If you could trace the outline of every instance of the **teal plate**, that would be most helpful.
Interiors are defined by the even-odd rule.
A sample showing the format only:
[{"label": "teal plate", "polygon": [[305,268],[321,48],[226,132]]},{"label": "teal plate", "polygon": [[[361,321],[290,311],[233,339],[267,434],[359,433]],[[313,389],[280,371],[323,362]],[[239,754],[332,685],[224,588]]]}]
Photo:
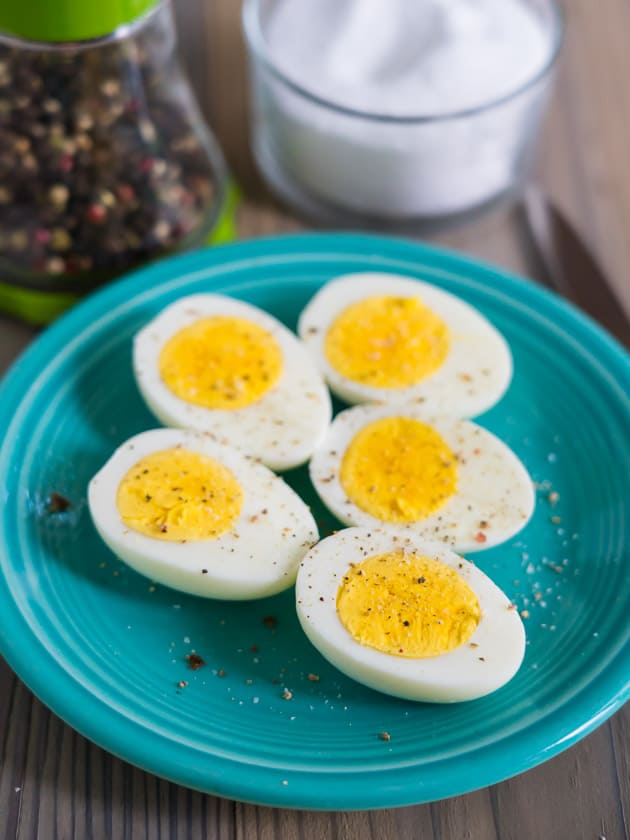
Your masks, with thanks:
[{"label": "teal plate", "polygon": [[[515,277],[453,254],[397,240],[356,235],[304,235],[231,245],[177,258],[143,270],[87,299],[37,339],[8,374],[0,393],[0,428],[6,429],[0,457],[1,518],[0,523],[0,649],[14,670],[45,703],[81,733],[120,757],[171,780],[222,796],[276,806],[327,809],[355,809],[397,806],[445,798],[493,783],[532,767],[573,744],[617,710],[629,695],[628,595],[629,544],[627,539],[630,407],[630,366],[625,352],[595,324],[551,294]],[[268,310],[293,328],[302,307],[322,283],[343,272],[385,270],[435,283],[476,305],[507,336],[514,353],[515,377],[506,397],[480,421],[517,451],[539,486],[536,513],[528,526],[512,543],[475,555],[476,562],[525,610],[528,644],[524,665],[510,684],[485,699],[449,706],[407,703],[361,687],[329,666],[303,637],[294,613],[292,591],[258,603],[226,603],[204,600],[152,585],[113,557],[93,530],[85,500],[87,481],[124,439],[156,424],[138,396],[130,366],[132,335],[165,305],[185,294],[212,290],[239,297]],[[317,503],[303,468],[288,475],[292,485],[312,504],[325,532],[335,526]],[[73,501],[68,511],[50,514],[47,499],[55,491]],[[183,657],[195,649],[208,664],[192,672]],[[275,629],[262,620],[268,615],[277,618]],[[560,495],[555,506],[548,499],[550,490]],[[281,698],[285,686],[294,694],[291,700]]]}]

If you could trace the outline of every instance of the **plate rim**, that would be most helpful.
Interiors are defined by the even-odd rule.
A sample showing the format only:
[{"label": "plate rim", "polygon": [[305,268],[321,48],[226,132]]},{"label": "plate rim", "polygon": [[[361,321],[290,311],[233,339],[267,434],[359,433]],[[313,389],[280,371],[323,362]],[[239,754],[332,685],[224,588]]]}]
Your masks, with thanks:
[{"label": "plate rim", "polygon": [[[251,779],[253,764],[214,756],[214,763],[226,770],[227,782],[215,768],[206,768],[205,781],[199,777],[200,768],[191,768],[184,759],[190,748],[180,745],[176,757],[173,742],[154,732],[149,749],[136,734],[148,730],[107,705],[64,671],[18,608],[7,580],[0,574],[0,593],[5,605],[0,630],[0,653],[19,677],[43,703],[77,731],[111,753],[147,771],[204,792],[267,806],[321,810],[365,810],[410,805],[467,793],[498,782],[536,766],[577,742],[617,711],[630,696],[630,683],[623,683],[623,672],[628,673],[629,647],[622,647],[599,675],[567,703],[526,728],[475,751],[474,781],[452,790],[441,790],[436,782],[425,796],[420,785],[411,783],[411,767],[393,768],[391,777],[404,775],[407,781],[380,785],[378,803],[371,788],[350,796],[339,790],[327,798],[309,789],[315,776],[325,779],[327,772],[291,770],[291,785],[282,785],[282,772],[259,768]],[[416,261],[420,273],[427,260],[441,262],[443,270],[465,275],[468,270],[482,285],[494,276],[528,301],[537,301],[593,338],[626,369],[630,383],[630,357],[619,343],[594,321],[567,301],[523,278],[485,262],[438,247],[402,238],[349,233],[293,233],[219,246],[173,257],[139,270],[94,293],[40,334],[12,364],[0,384],[0,427],[4,419],[12,420],[11,406],[18,408],[21,395],[29,389],[28,370],[51,354],[47,347],[60,349],[62,337],[81,336],[90,323],[90,315],[119,305],[128,293],[132,301],[145,287],[161,285],[178,274],[185,281],[194,268],[225,265],[249,257],[249,262],[278,252],[303,254],[304,250],[335,251],[335,256],[366,257],[401,256],[401,250]],[[536,742],[547,744],[530,750],[519,765],[506,772],[493,772],[488,766],[497,747],[522,738],[529,728],[539,732]],[[573,709],[574,727],[558,724],[572,706],[588,703],[591,710],[588,720]],[[229,778],[229,771],[248,768],[250,779],[240,784]],[[53,681],[42,666],[42,656],[45,666],[59,672]],[[377,768],[362,776],[367,779],[383,775]],[[416,776],[427,765],[416,765]],[[300,785],[295,783],[297,775],[305,776]],[[562,736],[549,739],[554,731]]]}]

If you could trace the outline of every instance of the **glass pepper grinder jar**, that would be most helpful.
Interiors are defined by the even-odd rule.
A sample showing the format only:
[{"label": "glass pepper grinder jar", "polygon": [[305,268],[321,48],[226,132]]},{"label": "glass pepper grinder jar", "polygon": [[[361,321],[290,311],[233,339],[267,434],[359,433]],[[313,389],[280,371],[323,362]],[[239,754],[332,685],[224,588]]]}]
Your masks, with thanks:
[{"label": "glass pepper grinder jar", "polygon": [[0,309],[35,323],[46,323],[85,292],[142,263],[214,240],[230,238],[232,195],[220,149],[203,120],[177,57],[174,24],[169,0],[99,0],[98,4],[81,0],[2,0],[0,7]]}]

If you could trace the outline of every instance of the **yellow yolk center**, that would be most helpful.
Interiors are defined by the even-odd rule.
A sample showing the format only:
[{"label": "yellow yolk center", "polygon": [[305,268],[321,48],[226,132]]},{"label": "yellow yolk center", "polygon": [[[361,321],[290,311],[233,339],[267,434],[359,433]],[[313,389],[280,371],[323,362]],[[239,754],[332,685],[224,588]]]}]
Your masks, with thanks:
[{"label": "yellow yolk center", "polygon": [[420,658],[438,656],[458,648],[472,636],[480,620],[481,611],[476,594],[457,572],[440,561],[420,555],[396,552],[370,557],[350,568],[337,593],[337,611],[342,624],[355,640],[363,645],[391,655]]},{"label": "yellow yolk center", "polygon": [[200,319],[175,333],[163,346],[159,359],[159,369],[162,380],[177,397],[195,405],[213,409],[240,409],[258,401],[280,378],[283,368],[282,352],[275,338],[267,331],[253,322],[240,318],[217,316]]},{"label": "yellow yolk center", "polygon": [[456,491],[457,473],[454,454],[444,439],[431,427],[414,419],[402,417],[387,417],[366,425],[354,436],[343,457],[340,473],[340,482],[348,498],[362,510],[382,521],[401,524],[419,521],[436,512]]},{"label": "yellow yolk center", "polygon": [[450,342],[447,324],[417,298],[380,296],[367,298],[346,308],[331,325],[325,340],[325,354],[332,367],[345,378],[375,388],[404,388],[416,384],[432,374],[442,366],[448,354]]},{"label": "yellow yolk center", "polygon": [[124,523],[127,527],[152,538],[174,542],[192,541],[216,538],[232,528],[239,517],[243,502],[243,491],[235,476],[221,463],[206,455],[179,447],[149,454],[133,466],[121,480],[117,494],[117,506]]}]

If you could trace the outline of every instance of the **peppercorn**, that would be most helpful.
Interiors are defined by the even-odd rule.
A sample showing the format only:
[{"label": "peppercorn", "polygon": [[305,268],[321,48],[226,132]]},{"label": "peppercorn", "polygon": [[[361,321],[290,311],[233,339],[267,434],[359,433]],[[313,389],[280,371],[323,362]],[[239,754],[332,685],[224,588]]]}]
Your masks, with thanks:
[{"label": "peppercorn", "polygon": [[38,288],[82,291],[140,264],[177,250],[204,242],[214,217],[216,177],[203,134],[197,132],[196,116],[180,93],[171,62],[164,59],[164,25],[158,16],[128,37],[88,47],[68,45],[59,50],[22,49],[9,42],[0,44],[0,255],[5,261],[4,281],[21,283],[23,275],[30,275]]}]

